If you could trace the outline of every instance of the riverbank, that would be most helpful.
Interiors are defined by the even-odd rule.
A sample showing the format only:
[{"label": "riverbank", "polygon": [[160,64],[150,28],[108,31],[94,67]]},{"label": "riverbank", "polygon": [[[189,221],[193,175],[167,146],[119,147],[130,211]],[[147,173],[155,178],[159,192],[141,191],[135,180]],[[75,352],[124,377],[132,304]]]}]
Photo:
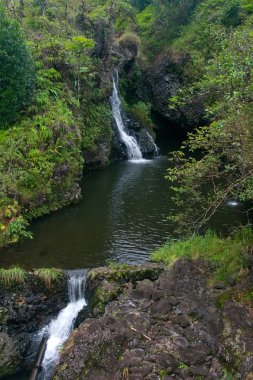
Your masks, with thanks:
[{"label": "riverbank", "polygon": [[253,272],[251,262],[247,262],[243,276],[237,281],[232,281],[227,285],[221,281],[210,285],[209,281],[213,268],[202,260],[179,259],[171,268],[158,264],[150,264],[134,267],[126,266],[94,269],[89,272],[87,282],[89,309],[89,317],[72,334],[66,343],[62,352],[60,362],[53,377],[54,380],[75,379],[126,379],[132,380],[154,379],[251,379],[253,372],[253,362],[252,329],[253,325],[252,304]]}]

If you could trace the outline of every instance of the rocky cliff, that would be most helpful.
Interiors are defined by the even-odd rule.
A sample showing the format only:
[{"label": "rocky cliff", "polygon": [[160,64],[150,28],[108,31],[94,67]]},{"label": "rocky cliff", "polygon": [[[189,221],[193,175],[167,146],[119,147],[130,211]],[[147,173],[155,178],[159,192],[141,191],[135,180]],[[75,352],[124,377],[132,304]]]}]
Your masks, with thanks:
[{"label": "rocky cliff", "polygon": [[105,268],[92,270],[88,278],[88,291],[90,302],[90,318],[86,319],[72,334],[66,343],[54,375],[53,380],[90,379],[102,380],[111,379],[148,380],[171,379],[251,379],[253,374],[253,360],[252,331],[253,324],[252,303],[253,270],[249,269],[240,283],[231,282],[227,288],[222,282],[211,285],[208,280],[211,268],[201,261],[180,260],[170,269],[164,267],[148,265],[135,268],[121,268],[109,270]]},{"label": "rocky cliff", "polygon": [[34,356],[39,341],[35,343],[35,337],[39,330],[47,324],[68,302],[67,276],[62,273],[57,280],[52,282],[52,284],[47,283],[37,275],[28,272],[23,282],[16,284],[0,284],[0,378],[9,375],[17,373],[21,368],[29,367],[33,364]]}]

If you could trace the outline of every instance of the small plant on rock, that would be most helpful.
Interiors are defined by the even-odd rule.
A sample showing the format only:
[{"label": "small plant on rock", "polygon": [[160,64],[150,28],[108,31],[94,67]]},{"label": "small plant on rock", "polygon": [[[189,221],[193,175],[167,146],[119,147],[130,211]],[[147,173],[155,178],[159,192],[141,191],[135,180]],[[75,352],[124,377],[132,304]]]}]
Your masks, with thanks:
[{"label": "small plant on rock", "polygon": [[1,268],[0,271],[0,282],[5,286],[9,286],[19,284],[25,283],[24,282],[27,274],[22,268],[18,267],[12,267],[14,268],[6,269]]},{"label": "small plant on rock", "polygon": [[51,287],[52,283],[58,280],[62,276],[62,272],[59,270],[52,268],[40,268],[35,271],[35,274],[41,279],[45,282],[46,286]]}]

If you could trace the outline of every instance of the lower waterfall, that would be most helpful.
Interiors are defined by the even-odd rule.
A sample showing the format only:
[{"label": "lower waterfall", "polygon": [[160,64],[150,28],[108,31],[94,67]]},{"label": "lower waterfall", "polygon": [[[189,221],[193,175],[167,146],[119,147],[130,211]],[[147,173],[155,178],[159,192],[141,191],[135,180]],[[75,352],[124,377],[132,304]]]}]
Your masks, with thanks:
[{"label": "lower waterfall", "polygon": [[76,317],[86,304],[84,296],[86,275],[86,271],[75,270],[68,272],[68,283],[69,303],[65,308],[61,310],[56,319],[52,320],[49,324],[40,331],[39,336],[48,335],[47,347],[42,365],[43,369],[39,377],[40,380],[51,380],[53,370],[59,358],[59,352],[62,346],[69,336],[73,328]]}]

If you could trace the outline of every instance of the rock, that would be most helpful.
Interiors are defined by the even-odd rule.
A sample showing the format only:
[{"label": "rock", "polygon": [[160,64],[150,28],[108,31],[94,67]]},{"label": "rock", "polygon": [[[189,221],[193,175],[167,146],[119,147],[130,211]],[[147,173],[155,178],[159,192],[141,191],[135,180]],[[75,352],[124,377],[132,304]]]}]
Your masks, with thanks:
[{"label": "rock", "polygon": [[189,58],[186,54],[175,53],[171,50],[159,55],[159,56],[142,74],[142,78],[139,84],[138,94],[141,99],[146,102],[150,102],[154,111],[155,111],[169,121],[182,127],[183,128],[190,129],[206,122],[205,118],[204,99],[200,95],[196,96],[185,105],[174,110],[168,107],[168,99],[176,95],[179,89],[182,85],[182,70]]},{"label": "rock", "polygon": [[245,264],[248,269],[252,269],[253,267],[253,249],[251,248],[247,254],[245,260]]},{"label": "rock", "polygon": [[35,359],[30,351],[32,345],[34,333],[51,321],[54,316],[68,303],[67,276],[63,273],[50,287],[46,286],[44,281],[34,274],[30,273],[26,275],[24,283],[7,286],[0,284],[0,377],[9,374],[14,374],[27,364],[28,368]]},{"label": "rock", "polygon": [[90,149],[86,148],[83,152],[83,156],[85,161],[85,170],[94,170],[96,169],[105,167],[109,165],[112,159],[113,161],[116,160],[116,154],[113,158],[112,155],[112,144],[110,140],[109,136],[106,136],[102,139],[101,137],[95,144],[94,149]]},{"label": "rock", "polygon": [[147,264],[136,266],[129,266],[125,265],[121,266],[115,266],[115,268],[111,268],[103,267],[93,269],[88,272],[86,284],[87,292],[87,296],[89,299],[89,293],[92,294],[97,289],[101,282],[105,279],[110,282],[114,281],[115,282],[123,285],[129,282],[135,284],[139,281],[146,279],[152,280],[152,281],[156,280],[164,269],[163,265],[157,264],[147,263]]},{"label": "rock", "polygon": [[186,316],[182,315],[172,315],[171,317],[171,321],[173,321],[173,323],[177,324],[184,328],[185,328],[189,327],[191,323],[190,322]]},{"label": "rock", "polygon": [[175,297],[173,296],[171,296],[167,298],[169,302],[172,306],[177,306],[175,305],[179,304],[180,301]]},{"label": "rock", "polygon": [[194,346],[190,347],[182,348],[179,350],[182,361],[188,365],[190,365],[201,364],[205,362],[205,358],[211,353],[211,351],[209,347],[205,345],[197,345],[199,346]]},{"label": "rock", "polygon": [[204,377],[205,377],[205,378],[209,376],[209,370],[205,368],[201,367],[197,367],[191,366],[190,368],[189,366],[189,371],[191,375],[198,377],[196,376]]},{"label": "rock", "polygon": [[11,338],[8,334],[4,333],[0,333],[0,379],[4,376],[15,374],[19,369],[21,366],[21,361],[22,359],[18,348],[19,344],[16,338]]},{"label": "rock", "polygon": [[134,298],[141,299],[145,298],[149,300],[152,298],[154,290],[154,285],[152,281],[147,279],[146,279],[142,281],[137,283],[136,287],[137,288],[132,291],[132,297]]},{"label": "rock", "polygon": [[167,300],[161,300],[154,302],[151,306],[151,313],[156,316],[160,315],[164,315],[168,314],[171,310],[171,306],[169,301]]},{"label": "rock", "polygon": [[218,290],[222,290],[226,288],[226,286],[224,282],[223,281],[219,281],[215,283],[214,282],[213,288]]},{"label": "rock", "polygon": [[172,268],[143,266],[114,269],[103,268],[90,271],[89,290],[89,298],[102,286],[107,294],[116,286],[120,287],[120,294],[112,301],[106,301],[103,313],[96,318],[86,319],[71,336],[64,347],[59,364],[56,368],[53,380],[98,379],[104,380],[111,378],[116,380],[126,378],[130,380],[155,379],[166,378],[188,380],[197,378],[222,379],[224,365],[229,368],[232,378],[246,378],[253,370],[253,349],[252,338],[253,318],[251,312],[252,302],[249,300],[253,286],[253,274],[250,270],[244,279],[237,282],[233,288],[229,288],[230,297],[222,307],[217,305],[217,292],[208,285],[208,275],[210,268],[205,262],[179,259]]},{"label": "rock", "polygon": [[116,299],[119,294],[120,294],[122,290],[120,285],[115,282],[110,282],[106,280],[103,280],[93,295],[90,301],[90,306],[92,307],[93,311],[93,316],[96,316],[104,312],[105,305],[110,301]]}]

